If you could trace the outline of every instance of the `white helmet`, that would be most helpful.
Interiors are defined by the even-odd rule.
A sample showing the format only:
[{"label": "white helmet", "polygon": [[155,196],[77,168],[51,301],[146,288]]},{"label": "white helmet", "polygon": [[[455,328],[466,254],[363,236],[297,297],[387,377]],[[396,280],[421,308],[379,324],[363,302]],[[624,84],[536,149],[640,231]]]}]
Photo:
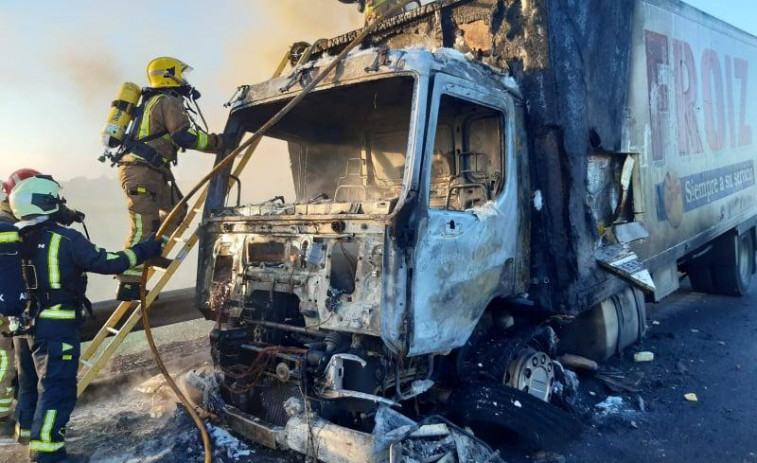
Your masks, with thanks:
[{"label": "white helmet", "polygon": [[40,216],[49,215],[53,214],[59,211],[62,200],[59,195],[60,186],[51,176],[34,176],[26,179],[15,185],[9,196],[9,201],[14,215],[21,220],[26,220]]}]

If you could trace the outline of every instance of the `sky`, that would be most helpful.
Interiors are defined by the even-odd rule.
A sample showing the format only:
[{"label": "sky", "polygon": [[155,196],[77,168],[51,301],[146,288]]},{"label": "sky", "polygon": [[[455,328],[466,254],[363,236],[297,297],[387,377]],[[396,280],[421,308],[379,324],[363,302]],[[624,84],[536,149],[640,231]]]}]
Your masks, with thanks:
[{"label": "sky", "polygon": [[[330,37],[361,26],[362,17],[355,7],[330,0],[206,0],[153,2],[142,0],[116,1],[90,0],[0,0],[0,124],[3,142],[0,151],[0,177],[24,165],[46,171],[63,180],[78,176],[115,176],[115,170],[96,161],[103,150],[99,136],[112,101],[122,82],[131,81],[147,86],[145,70],[148,61],[157,56],[175,56],[195,68],[189,79],[203,94],[200,103],[212,131],[221,132],[229,112],[222,107],[238,85],[265,80],[290,44],[300,40],[313,41],[321,37]],[[182,156],[176,176],[195,178],[212,166],[211,156],[193,152]]]},{"label": "sky", "polygon": [[[63,180],[79,176],[115,176],[115,170],[96,161],[102,150],[99,137],[110,103],[122,82],[128,80],[145,85],[144,67],[151,58],[163,55],[175,56],[195,67],[190,80],[204,93],[200,101],[212,130],[221,131],[228,113],[222,106],[238,85],[264,80],[287,46],[297,40],[311,41],[359,27],[363,19],[354,6],[330,0],[207,0],[151,2],[143,0],[123,2],[95,0],[0,0],[0,125],[3,134],[0,152],[0,178],[19,167],[31,166],[50,173]],[[689,0],[691,4],[757,35],[757,11],[752,0]],[[211,165],[211,157],[198,153],[189,153],[182,156],[176,176],[190,180],[200,177]]]}]

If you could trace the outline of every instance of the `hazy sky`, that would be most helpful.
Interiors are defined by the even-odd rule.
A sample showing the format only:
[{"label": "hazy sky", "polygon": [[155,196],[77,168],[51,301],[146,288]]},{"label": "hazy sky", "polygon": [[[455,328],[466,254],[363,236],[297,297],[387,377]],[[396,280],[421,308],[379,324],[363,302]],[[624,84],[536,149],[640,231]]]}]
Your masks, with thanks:
[{"label": "hazy sky", "polygon": [[[343,5],[335,0],[200,0],[178,2],[75,0],[0,0],[0,125],[3,134],[0,158],[0,177],[21,166],[30,166],[50,172],[62,179],[83,175],[94,177],[114,174],[114,170],[96,161],[102,150],[98,138],[110,103],[121,82],[129,80],[145,85],[144,67],[151,58],[161,55],[175,55],[196,68],[190,79],[204,94],[201,103],[212,129],[221,131],[227,113],[222,107],[237,85],[264,79],[287,46],[297,40],[312,40],[358,27],[363,19],[353,6]],[[757,35],[757,15],[754,0],[690,0],[692,4]],[[182,155],[178,176],[191,180],[210,168],[210,158],[197,152]]]},{"label": "hazy sky", "polygon": [[[141,0],[118,1],[102,0],[0,0],[0,125],[3,134],[0,152],[0,177],[21,166],[32,166],[52,173],[62,179],[83,175],[89,176],[114,175],[115,171],[95,160],[102,152],[99,136],[110,105],[121,83],[128,80],[146,86],[145,68],[150,59],[164,55],[178,57],[195,68],[189,80],[204,94],[200,102],[213,131],[222,131],[227,112],[222,106],[238,85],[260,81],[266,78],[289,45],[299,40],[312,41],[321,37],[328,37],[359,27],[363,19],[355,8],[332,0],[204,0],[158,2]],[[188,153],[180,160],[179,173],[194,178],[197,171],[206,171],[212,164],[208,156],[200,153]]]}]

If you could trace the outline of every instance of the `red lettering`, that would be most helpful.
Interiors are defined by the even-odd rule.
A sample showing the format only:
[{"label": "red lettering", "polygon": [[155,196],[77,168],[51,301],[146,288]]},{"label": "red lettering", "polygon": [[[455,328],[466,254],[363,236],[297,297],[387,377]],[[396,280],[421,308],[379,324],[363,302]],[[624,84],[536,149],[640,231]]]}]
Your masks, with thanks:
[{"label": "red lettering", "polygon": [[726,130],[726,122],[724,102],[724,91],[722,71],[717,53],[711,49],[707,49],[703,52],[702,61],[702,83],[704,110],[705,129],[709,146],[714,151],[719,151],[725,146]]},{"label": "red lettering", "polygon": [[748,69],[749,63],[742,59],[736,58],[734,61],[734,70],[735,78],[741,81],[740,105],[738,139],[738,145],[741,146],[752,145],[752,126],[747,124],[746,114],[747,104],[748,76]]},{"label": "red lettering", "polygon": [[661,69],[669,65],[669,46],[668,37],[651,31],[646,31],[646,40],[647,66],[652,143],[653,160],[658,161],[664,159],[664,149],[668,135],[668,126],[663,122],[669,119],[669,88],[662,75]]},{"label": "red lettering", "polygon": [[678,40],[674,40],[674,52],[678,131],[679,154],[684,155],[702,153],[703,149],[696,116],[697,86],[697,77],[693,52],[689,44]]},{"label": "red lettering", "polygon": [[725,61],[726,84],[727,100],[727,110],[730,141],[730,147],[737,147],[736,119],[735,110],[733,80],[733,71],[732,58],[726,54]]}]

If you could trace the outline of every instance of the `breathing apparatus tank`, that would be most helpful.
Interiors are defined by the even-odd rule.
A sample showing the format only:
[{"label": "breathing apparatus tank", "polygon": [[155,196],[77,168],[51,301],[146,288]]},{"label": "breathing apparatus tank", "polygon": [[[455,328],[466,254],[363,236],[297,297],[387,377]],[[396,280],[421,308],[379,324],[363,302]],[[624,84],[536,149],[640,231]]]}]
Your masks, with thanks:
[{"label": "breathing apparatus tank", "polygon": [[136,83],[126,82],[121,87],[116,98],[112,103],[110,111],[104,128],[102,132],[102,142],[108,148],[117,148],[122,145],[125,139],[129,125],[133,121],[134,110],[138,105],[142,92],[140,87]]}]

